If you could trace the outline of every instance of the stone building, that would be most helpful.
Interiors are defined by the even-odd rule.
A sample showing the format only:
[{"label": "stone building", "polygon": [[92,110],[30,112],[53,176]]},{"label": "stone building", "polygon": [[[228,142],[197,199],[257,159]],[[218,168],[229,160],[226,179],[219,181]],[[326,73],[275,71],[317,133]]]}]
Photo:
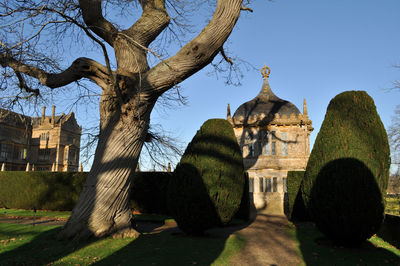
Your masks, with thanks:
[{"label": "stone building", "polygon": [[78,171],[79,166],[80,141],[82,128],[78,125],[73,112],[67,115],[63,114],[55,116],[55,106],[52,106],[52,116],[45,116],[46,107],[43,107],[42,117],[30,117],[3,109],[0,109],[0,160],[3,170],[14,171],[24,171],[28,169],[38,171]]},{"label": "stone building", "polygon": [[266,65],[262,70],[263,80],[263,84],[261,90],[255,98],[241,105],[231,118],[229,103],[228,105],[227,116],[228,121],[233,125],[235,134],[242,151],[244,164],[245,168],[249,175],[249,185],[250,195],[257,210],[264,209],[271,212],[283,213],[285,193],[287,192],[287,172],[294,170],[305,170],[310,152],[309,136],[313,129],[312,122],[308,116],[306,102],[304,99],[303,110],[302,114],[295,105],[276,96],[271,89],[268,81],[270,70]]}]

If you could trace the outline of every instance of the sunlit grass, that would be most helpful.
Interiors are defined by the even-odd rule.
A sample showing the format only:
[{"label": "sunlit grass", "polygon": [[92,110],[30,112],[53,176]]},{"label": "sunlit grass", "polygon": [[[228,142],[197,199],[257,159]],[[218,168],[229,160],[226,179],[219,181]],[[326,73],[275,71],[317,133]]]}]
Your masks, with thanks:
[{"label": "sunlit grass", "polygon": [[0,208],[0,215],[8,216],[33,217],[44,217],[59,218],[63,218],[65,219],[69,217],[71,213],[70,211],[49,211],[37,210],[36,213],[32,210],[12,209],[8,209]]},{"label": "sunlit grass", "polygon": [[391,214],[400,215],[400,198],[391,198],[387,197],[385,198],[386,202],[386,207],[385,212]]},{"label": "sunlit grass", "polygon": [[37,226],[14,224],[0,224],[0,265],[71,265],[88,265],[94,263],[102,265],[125,265],[134,263],[134,265],[217,265],[229,265],[229,260],[242,246],[245,242],[243,238],[233,235],[227,238],[210,236],[200,237],[189,237],[180,233],[176,234],[169,231],[158,233],[143,234],[137,238],[115,239],[110,237],[86,243],[76,243],[72,241],[57,241],[56,236],[61,228],[56,226]]}]

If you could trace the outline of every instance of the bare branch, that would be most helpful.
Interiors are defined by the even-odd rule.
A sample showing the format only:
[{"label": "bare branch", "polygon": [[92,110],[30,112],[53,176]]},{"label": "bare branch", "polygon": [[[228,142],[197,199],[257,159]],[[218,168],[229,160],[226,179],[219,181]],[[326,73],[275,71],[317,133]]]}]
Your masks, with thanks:
[{"label": "bare branch", "polygon": [[228,57],[227,56],[225,53],[224,49],[222,48],[224,47],[221,47],[220,52],[225,61],[229,63],[231,65],[233,65],[234,64],[232,59]]},{"label": "bare branch", "polygon": [[10,56],[4,54],[0,54],[0,65],[3,67],[9,67],[17,72],[22,73],[37,79],[44,85],[51,88],[56,88],[67,85],[82,78],[87,78],[93,81],[104,89],[110,84],[111,79],[108,73],[108,69],[101,64],[91,59],[85,58],[79,58],[75,60],[69,68],[60,73],[56,74],[49,73],[37,67],[25,64],[17,60]]},{"label": "bare branch", "polygon": [[244,11],[248,11],[252,13],[253,11],[254,10],[248,7],[244,7],[246,6],[240,8],[242,9],[240,10]]},{"label": "bare branch", "polygon": [[156,89],[156,93],[162,93],[193,74],[211,62],[229,36],[239,17],[242,0],[222,0],[218,1],[216,10],[212,18],[207,26],[202,31],[199,35],[183,47],[177,54],[162,62],[149,71],[146,77],[150,91]]},{"label": "bare branch", "polygon": [[79,0],[80,7],[82,11],[82,15],[85,22],[88,27],[96,34],[101,38],[106,41],[109,45],[113,47],[114,45],[115,34],[119,31],[108,21],[103,17],[101,3],[102,5],[102,0]]}]

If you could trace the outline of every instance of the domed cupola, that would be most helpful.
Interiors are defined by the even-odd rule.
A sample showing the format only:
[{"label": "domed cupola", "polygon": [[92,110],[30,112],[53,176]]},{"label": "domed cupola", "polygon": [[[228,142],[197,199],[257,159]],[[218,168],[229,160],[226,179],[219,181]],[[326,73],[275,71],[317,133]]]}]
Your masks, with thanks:
[{"label": "domed cupola", "polygon": [[243,104],[237,109],[232,118],[233,125],[242,126],[256,125],[261,126],[270,124],[274,120],[282,118],[286,119],[291,118],[296,120],[300,118],[301,114],[297,107],[293,104],[276,96],[271,89],[268,80],[270,72],[270,68],[264,66],[261,71],[263,78],[263,84],[261,90],[255,98]]}]

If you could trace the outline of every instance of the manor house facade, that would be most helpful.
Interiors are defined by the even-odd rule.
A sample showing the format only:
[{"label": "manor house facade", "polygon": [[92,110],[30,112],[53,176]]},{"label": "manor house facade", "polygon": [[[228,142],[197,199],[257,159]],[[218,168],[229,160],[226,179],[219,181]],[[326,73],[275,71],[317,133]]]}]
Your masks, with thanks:
[{"label": "manor house facade", "polygon": [[287,171],[305,170],[310,152],[309,136],[313,129],[312,122],[309,118],[305,98],[303,105],[303,113],[301,113],[295,105],[276,96],[271,89],[268,81],[270,70],[266,65],[262,70],[263,82],[261,90],[255,98],[241,105],[231,118],[230,108],[228,103],[227,119],[233,126],[235,134],[241,149],[245,168],[249,175],[249,188],[250,196],[257,210],[265,210],[276,213],[284,213],[284,201],[287,191]]},{"label": "manor house facade", "polygon": [[80,141],[82,128],[78,125],[73,112],[67,114],[55,115],[55,106],[52,106],[52,116],[45,116],[46,108],[43,107],[42,117],[31,117],[20,114],[4,109],[0,109],[0,163],[2,170],[11,171],[23,171],[27,170],[44,171],[78,171],[79,166]]}]

